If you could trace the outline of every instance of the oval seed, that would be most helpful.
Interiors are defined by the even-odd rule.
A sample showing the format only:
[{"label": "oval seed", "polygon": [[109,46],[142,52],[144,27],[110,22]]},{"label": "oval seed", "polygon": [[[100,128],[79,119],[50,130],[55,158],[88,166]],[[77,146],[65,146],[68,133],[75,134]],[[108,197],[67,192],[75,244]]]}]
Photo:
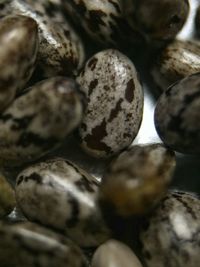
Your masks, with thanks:
[{"label": "oval seed", "polygon": [[200,239],[200,200],[192,195],[184,192],[170,192],[162,201],[159,206],[147,220],[144,227],[141,231],[140,235],[140,239],[143,249],[143,258],[147,266],[148,267],[181,267],[185,266],[192,267],[196,267],[199,265],[200,245],[199,247]]},{"label": "oval seed", "polygon": [[165,48],[162,52],[158,57],[156,62],[152,70],[152,75],[155,82],[158,86],[161,91],[165,90],[171,85],[175,82],[192,74],[196,73],[200,71],[200,43],[193,41],[187,41],[175,40]]},{"label": "oval seed", "polygon": [[16,99],[4,112],[0,117],[0,160],[1,164],[10,166],[23,164],[28,161],[37,159],[60,144],[59,143],[65,139],[67,135],[77,127],[80,122],[82,117],[83,107],[81,102],[82,98],[78,91],[78,86],[73,80],[60,77],[56,77],[42,81],[37,84],[26,93]]},{"label": "oval seed", "polygon": [[62,231],[78,244],[85,247],[97,246],[108,239],[110,237],[110,233],[105,224],[96,201],[98,186],[95,179],[80,168],[68,161],[57,159],[40,163],[26,169],[19,174],[16,183],[16,195],[17,201],[24,214],[30,220],[36,221]]},{"label": "oval seed", "polygon": [[3,217],[7,215],[14,209],[15,205],[16,205],[14,192],[10,185],[2,174],[0,172],[0,217]]},{"label": "oval seed", "polygon": [[103,178],[100,190],[100,201],[106,209],[110,207],[113,210],[119,215],[124,216],[140,215],[147,212],[155,206],[166,192],[170,182],[171,182],[172,176],[175,166],[175,158],[174,153],[170,151],[161,144],[152,144],[148,145],[142,146],[137,145],[132,147],[128,150],[119,155],[119,157],[113,161],[109,167],[108,171]]},{"label": "oval seed", "polygon": [[78,77],[77,80],[81,87],[81,91],[87,96],[87,105],[83,120],[79,130],[79,135],[82,148],[88,153],[96,157],[107,157],[119,152],[130,145],[137,134],[141,123],[143,111],[143,91],[135,68],[132,62],[127,57],[116,50],[110,49],[98,53],[89,59],[84,68]]},{"label": "oval seed", "polygon": [[22,223],[18,224],[10,225],[0,224],[0,261],[2,267],[34,267],[38,266],[43,267],[87,267],[86,262],[84,257],[80,249],[68,239],[54,232],[49,229],[30,223]]},{"label": "oval seed", "polygon": [[35,67],[36,59],[38,48],[38,31],[36,22],[32,19],[28,17],[22,16],[8,16],[0,20],[0,86],[0,111],[6,108],[15,97],[17,91],[22,90],[26,84],[32,74]]},{"label": "oval seed", "polygon": [[155,113],[155,123],[156,129],[160,137],[166,145],[170,147],[174,150],[182,153],[191,154],[200,154],[200,92],[199,88],[200,80],[200,73],[189,76],[173,85],[164,92],[161,96],[156,106]]},{"label": "oval seed", "polygon": [[40,1],[30,0],[25,1],[21,0],[8,0],[6,4],[1,8],[0,12],[0,16],[4,16],[10,14],[18,14],[28,16],[32,18],[37,22],[39,30],[39,41],[38,62],[41,69],[45,77],[50,77],[58,75],[73,76],[81,66],[84,58],[84,52],[83,45],[81,40],[73,28],[68,22],[59,10],[50,12],[50,8],[45,8],[43,2]]},{"label": "oval seed", "polygon": [[189,10],[189,0],[166,0],[162,1],[158,0],[135,0],[137,1],[132,1],[134,5],[135,12],[133,14],[132,19],[139,29],[145,34],[147,38],[154,42],[167,41],[174,39],[177,34],[182,28],[188,16]]},{"label": "oval seed", "polygon": [[122,243],[116,240],[109,240],[98,248],[95,253],[93,257],[91,267],[109,267],[113,266],[118,267],[142,267],[142,266],[139,260],[134,253],[129,247]]}]

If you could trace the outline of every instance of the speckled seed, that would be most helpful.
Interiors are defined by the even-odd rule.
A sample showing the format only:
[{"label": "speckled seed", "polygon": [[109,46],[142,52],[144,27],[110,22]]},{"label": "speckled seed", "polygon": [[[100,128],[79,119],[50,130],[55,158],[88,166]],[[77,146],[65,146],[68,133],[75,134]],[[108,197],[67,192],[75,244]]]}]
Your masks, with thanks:
[{"label": "speckled seed", "polygon": [[145,228],[140,232],[140,239],[143,246],[143,258],[146,263],[147,267],[181,267],[185,266],[190,267],[195,267],[199,266],[200,258],[200,206],[200,200],[194,196],[190,194],[182,192],[170,192],[167,196],[161,203],[160,205],[147,220]]},{"label": "speckled seed", "polygon": [[110,207],[115,210],[117,214],[124,216],[139,215],[148,212],[151,208],[156,205],[166,192],[172,177],[175,166],[175,158],[174,153],[170,151],[161,144],[151,144],[149,145],[139,146],[139,145],[131,147],[130,149],[124,152],[116,159],[112,162],[107,172],[103,178],[100,190],[100,202],[103,203],[106,208]]},{"label": "speckled seed", "polygon": [[134,253],[129,247],[122,243],[116,240],[109,240],[98,248],[95,253],[93,257],[91,267],[112,267],[110,266],[117,267],[142,267],[142,266],[139,260]]},{"label": "speckled seed", "polygon": [[35,65],[38,48],[38,33],[37,26],[36,22],[32,19],[24,16],[8,16],[0,20],[0,111],[6,108],[7,105],[13,100],[15,96],[17,91],[22,90],[26,83],[29,79],[34,69]]},{"label": "speckled seed", "polygon": [[145,34],[147,38],[153,41],[168,41],[174,39],[176,35],[182,28],[187,18],[189,11],[189,4],[188,0],[161,0],[163,1],[157,0],[135,0],[134,4],[135,6],[135,12],[133,15],[133,19],[136,24],[141,31]]},{"label": "speckled seed", "polygon": [[109,49],[98,53],[89,59],[77,80],[81,86],[81,90],[85,93],[88,101],[85,114],[81,125],[79,129],[79,134],[81,141],[81,145],[86,152],[96,157],[107,157],[119,152],[123,149],[129,146],[137,134],[141,123],[143,111],[143,91],[135,68],[132,62],[127,57],[116,50]]},{"label": "speckled seed", "polygon": [[84,257],[81,251],[78,247],[65,237],[61,236],[50,230],[31,223],[23,223],[19,224],[10,225],[0,224],[0,261],[2,267],[47,267],[87,267],[86,262]]},{"label": "speckled seed", "polygon": [[166,145],[179,152],[189,154],[200,154],[200,92],[199,88],[200,82],[200,73],[189,76],[173,85],[164,92],[161,96],[156,106],[155,113],[155,123],[156,129],[160,137]]},{"label": "speckled seed", "polygon": [[171,85],[175,82],[190,75],[195,73],[200,72],[200,43],[193,41],[186,41],[176,40],[168,45],[162,52],[158,57],[156,62],[152,70],[152,75],[156,84],[157,84],[160,90],[163,91],[167,89]]},{"label": "speckled seed", "polygon": [[82,98],[77,89],[77,85],[73,80],[60,77],[56,77],[42,81],[31,88],[30,87],[27,93],[17,98],[4,112],[0,117],[0,163],[11,166],[25,163],[26,162],[40,157],[57,146],[60,142],[64,140],[69,133],[80,123],[82,117],[83,107],[81,102]]},{"label": "speckled seed", "polygon": [[39,47],[38,60],[39,64],[42,69],[44,76],[49,77],[60,75],[64,75],[64,76],[76,74],[78,68],[80,68],[84,59],[84,51],[82,43],[80,39],[72,27],[64,17],[59,9],[57,5],[50,4],[50,1],[46,1],[46,6],[43,2],[34,0],[9,0],[3,4],[2,4],[0,12],[0,17],[9,14],[16,14],[25,15],[30,17],[34,19],[38,23],[39,33],[39,39],[40,43]]},{"label": "speckled seed", "polygon": [[10,185],[2,174],[0,172],[0,217],[3,217],[9,214],[14,208],[16,203],[15,202],[15,197],[14,192]]},{"label": "speckled seed", "polygon": [[82,26],[87,34],[92,38],[107,47],[110,44],[117,46],[123,45],[127,43],[131,43],[135,44],[141,42],[142,38],[138,32],[130,27],[123,15],[122,8],[122,4],[120,0],[109,0],[105,1],[99,0],[91,1],[93,0],[62,0],[63,4],[65,7],[66,11],[72,18],[76,20],[75,22]]},{"label": "speckled seed", "polygon": [[42,224],[50,226],[65,233],[80,246],[87,247],[97,246],[107,240],[110,236],[109,231],[105,225],[96,202],[96,198],[98,185],[95,179],[77,166],[68,161],[60,159],[50,160],[30,167],[19,174],[16,183],[16,195],[17,201],[21,209],[28,219],[39,222]]},{"label": "speckled seed", "polygon": [[197,9],[196,13],[195,22],[196,30],[199,37],[200,34],[200,5]]}]

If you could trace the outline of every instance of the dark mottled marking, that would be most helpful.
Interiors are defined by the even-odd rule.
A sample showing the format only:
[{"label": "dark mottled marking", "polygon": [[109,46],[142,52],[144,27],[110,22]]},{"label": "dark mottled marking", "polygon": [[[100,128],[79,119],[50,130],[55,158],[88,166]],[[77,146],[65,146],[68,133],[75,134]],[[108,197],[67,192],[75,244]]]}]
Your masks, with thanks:
[{"label": "dark mottled marking", "polygon": [[59,141],[58,139],[53,137],[49,138],[43,138],[40,136],[34,133],[28,132],[24,132],[20,137],[16,143],[17,146],[20,146],[25,148],[30,146],[33,145],[40,147],[42,147],[44,149],[51,147],[53,147]]},{"label": "dark mottled marking", "polygon": [[88,27],[93,31],[95,32],[100,31],[100,26],[103,25],[101,26],[106,26],[106,24],[103,19],[106,15],[107,14],[100,10],[92,10],[90,11],[89,12]]},{"label": "dark mottled marking", "polygon": [[126,100],[130,103],[133,101],[134,97],[134,93],[135,87],[134,80],[132,79],[131,78],[127,84],[127,86],[125,92],[125,96]]},{"label": "dark mottled marking", "polygon": [[17,186],[21,184],[24,179],[24,176],[21,175],[21,177],[20,175],[17,181]]},{"label": "dark mottled marking", "polygon": [[109,4],[110,2],[114,7],[116,9],[117,13],[121,13],[121,12],[120,8],[118,4],[112,0],[108,0]]},{"label": "dark mottled marking", "polygon": [[88,63],[88,67],[93,71],[95,68],[98,61],[98,59],[94,57],[94,58],[91,59]]},{"label": "dark mottled marking", "polygon": [[110,116],[108,120],[108,122],[112,122],[117,116],[120,111],[122,110],[121,105],[121,104],[123,101],[123,99],[119,99],[119,100],[116,105],[114,109],[111,110]]},{"label": "dark mottled marking", "polygon": [[84,140],[91,149],[95,149],[109,153],[112,150],[106,144],[102,142],[102,140],[107,134],[106,127],[106,123],[105,119],[104,119],[101,124],[97,126],[92,130],[92,134],[90,135],[89,133],[84,139]]},{"label": "dark mottled marking", "polygon": [[30,180],[32,180],[38,184],[42,184],[42,177],[38,174],[34,172],[35,173],[33,173],[29,176],[24,177],[24,181],[27,182]]},{"label": "dark mottled marking", "polygon": [[69,227],[73,227],[79,222],[78,217],[78,216],[80,212],[79,205],[76,199],[72,194],[68,193],[68,198],[67,200],[70,204],[72,208],[71,218],[67,220],[66,225]]},{"label": "dark mottled marking", "polygon": [[89,86],[88,96],[90,96],[91,95],[93,91],[96,87],[98,84],[98,79],[94,79],[93,82],[92,80]]},{"label": "dark mottled marking", "polygon": [[17,131],[21,129],[26,129],[34,118],[36,116],[34,115],[30,115],[28,116],[29,115],[19,118],[13,118],[14,125],[11,126],[11,129],[15,131],[15,130]]},{"label": "dark mottled marking", "polygon": [[87,11],[87,7],[86,7],[84,2],[82,1],[84,0],[80,0],[78,4],[77,5],[77,10],[79,13],[79,15],[80,13],[83,17]]},{"label": "dark mottled marking", "polygon": [[84,191],[88,192],[92,192],[91,193],[95,192],[94,187],[93,189],[92,185],[95,185],[89,181],[83,176],[82,176],[80,180],[76,181],[75,184],[81,191],[86,192]]}]

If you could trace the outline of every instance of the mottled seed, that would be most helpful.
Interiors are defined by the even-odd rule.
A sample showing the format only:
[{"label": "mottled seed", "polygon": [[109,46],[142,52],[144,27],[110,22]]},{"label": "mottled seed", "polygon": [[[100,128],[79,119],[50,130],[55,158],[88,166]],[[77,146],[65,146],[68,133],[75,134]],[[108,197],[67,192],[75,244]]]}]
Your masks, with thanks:
[{"label": "mottled seed", "polygon": [[96,201],[98,185],[95,179],[77,166],[68,161],[57,159],[41,163],[28,168],[19,174],[16,183],[16,196],[18,204],[28,219],[36,221],[62,231],[78,244],[84,247],[88,247],[97,246],[108,239],[110,237],[110,233],[105,224],[101,216],[101,213]]},{"label": "mottled seed", "polygon": [[109,49],[98,53],[89,59],[77,80],[81,86],[81,90],[85,93],[88,102],[82,123],[79,129],[79,134],[82,148],[90,154],[96,157],[107,157],[119,152],[123,149],[129,146],[137,134],[141,123],[143,110],[143,91],[135,68],[132,62],[125,56],[116,50]]},{"label": "mottled seed", "polygon": [[170,151],[161,144],[152,144],[148,145],[140,146],[139,145],[131,147],[130,149],[124,152],[116,159],[112,162],[107,172],[103,178],[100,190],[100,201],[105,208],[113,208],[117,214],[123,216],[139,215],[148,212],[151,208],[156,205],[166,192],[172,177],[175,166],[175,158],[174,153]]},{"label": "mottled seed", "polygon": [[17,91],[22,90],[32,74],[35,66],[36,59],[38,48],[38,33],[37,26],[36,22],[32,19],[24,16],[8,16],[5,18],[0,20],[0,111],[6,108],[15,97]]},{"label": "mottled seed", "polygon": [[129,247],[122,243],[116,240],[109,240],[98,248],[95,253],[93,257],[91,267],[112,267],[110,266],[117,267],[142,267],[142,266],[139,260],[134,253]]},{"label": "mottled seed", "polygon": [[189,76],[173,85],[164,92],[161,96],[156,106],[155,113],[155,123],[156,129],[160,137],[166,145],[179,152],[189,154],[200,154],[200,92],[199,88],[200,82],[200,73]]},{"label": "mottled seed", "polygon": [[140,234],[140,239],[143,246],[143,259],[145,260],[147,267],[181,267],[185,266],[190,267],[195,267],[199,266],[200,258],[200,206],[200,200],[194,196],[184,192],[170,192],[161,203],[160,205],[147,220],[144,229],[143,228]]},{"label": "mottled seed", "polygon": [[47,267],[87,267],[86,262],[84,257],[80,249],[68,239],[62,236],[55,233],[50,230],[31,223],[23,223],[19,224],[10,225],[0,224],[0,261],[2,267]]},{"label": "mottled seed", "polygon": [[155,82],[158,86],[161,91],[165,90],[171,85],[175,82],[192,74],[196,73],[200,71],[200,43],[193,41],[186,41],[176,40],[168,45],[162,52],[158,57],[154,66],[153,65],[152,74]]},{"label": "mottled seed", "polygon": [[99,42],[105,46],[107,46],[111,44],[115,46],[123,46],[128,43],[139,44],[142,40],[142,36],[134,29],[129,25],[123,15],[122,9],[122,5],[120,0],[110,0],[106,1],[98,0],[93,1],[89,0],[62,0],[63,4],[65,7],[66,11],[72,18],[76,20],[76,23],[81,24],[85,31],[90,37]]},{"label": "mottled seed", "polygon": [[40,157],[60,144],[73,129],[80,123],[82,117],[83,107],[81,102],[82,98],[77,89],[77,85],[73,80],[60,77],[55,77],[43,81],[37,84],[33,87],[29,88],[28,92],[17,98],[4,112],[0,117],[0,163],[9,166],[21,164]]},{"label": "mottled seed", "polygon": [[163,1],[157,0],[135,0],[137,1],[132,1],[135,6],[134,8],[135,12],[133,14],[132,18],[134,22],[138,27],[146,36],[149,39],[153,41],[168,41],[174,39],[176,35],[182,28],[187,18],[189,11],[189,0],[161,0]]},{"label": "mottled seed", "polygon": [[49,0],[49,5],[44,6],[44,2],[33,0],[8,0],[6,4],[1,8],[0,12],[0,16],[4,16],[8,14],[18,14],[28,16],[32,18],[37,22],[39,30],[39,46],[38,61],[41,68],[45,77],[50,77],[58,75],[72,75],[76,74],[77,70],[82,64],[84,57],[84,52],[82,43],[80,39],[72,27],[64,17],[59,9],[57,11],[56,6],[54,12],[50,4]]},{"label": "mottled seed", "polygon": [[15,197],[14,192],[10,185],[2,174],[0,172],[0,217],[3,217],[9,214],[14,208],[16,203],[15,202]]}]

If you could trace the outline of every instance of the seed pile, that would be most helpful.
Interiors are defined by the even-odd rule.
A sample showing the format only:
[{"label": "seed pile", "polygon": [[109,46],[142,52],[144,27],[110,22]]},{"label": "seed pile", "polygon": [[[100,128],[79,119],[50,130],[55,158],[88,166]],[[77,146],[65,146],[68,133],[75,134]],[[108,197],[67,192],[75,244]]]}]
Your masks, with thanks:
[{"label": "seed pile", "polygon": [[[184,41],[176,38],[187,19],[190,9],[189,0],[107,0],[1,0],[0,5],[0,217],[0,267],[143,267],[198,267],[200,260],[200,200],[198,195],[169,187],[176,176],[176,152],[195,155],[198,159],[200,152],[200,42],[192,40]],[[143,69],[148,69],[150,80],[149,89],[158,88],[160,96],[155,107],[154,120],[156,130],[162,142],[143,144],[136,139],[143,119],[144,97],[144,83],[149,83],[141,70],[141,64]],[[61,153],[65,148],[65,143],[71,140],[76,158],[83,157],[95,169],[95,161],[106,166],[100,181],[89,171],[83,169],[84,164],[79,164]],[[198,37],[199,31],[199,7],[194,23]],[[17,212],[24,216],[23,220],[13,216]],[[145,61],[143,55],[148,54]]]}]

